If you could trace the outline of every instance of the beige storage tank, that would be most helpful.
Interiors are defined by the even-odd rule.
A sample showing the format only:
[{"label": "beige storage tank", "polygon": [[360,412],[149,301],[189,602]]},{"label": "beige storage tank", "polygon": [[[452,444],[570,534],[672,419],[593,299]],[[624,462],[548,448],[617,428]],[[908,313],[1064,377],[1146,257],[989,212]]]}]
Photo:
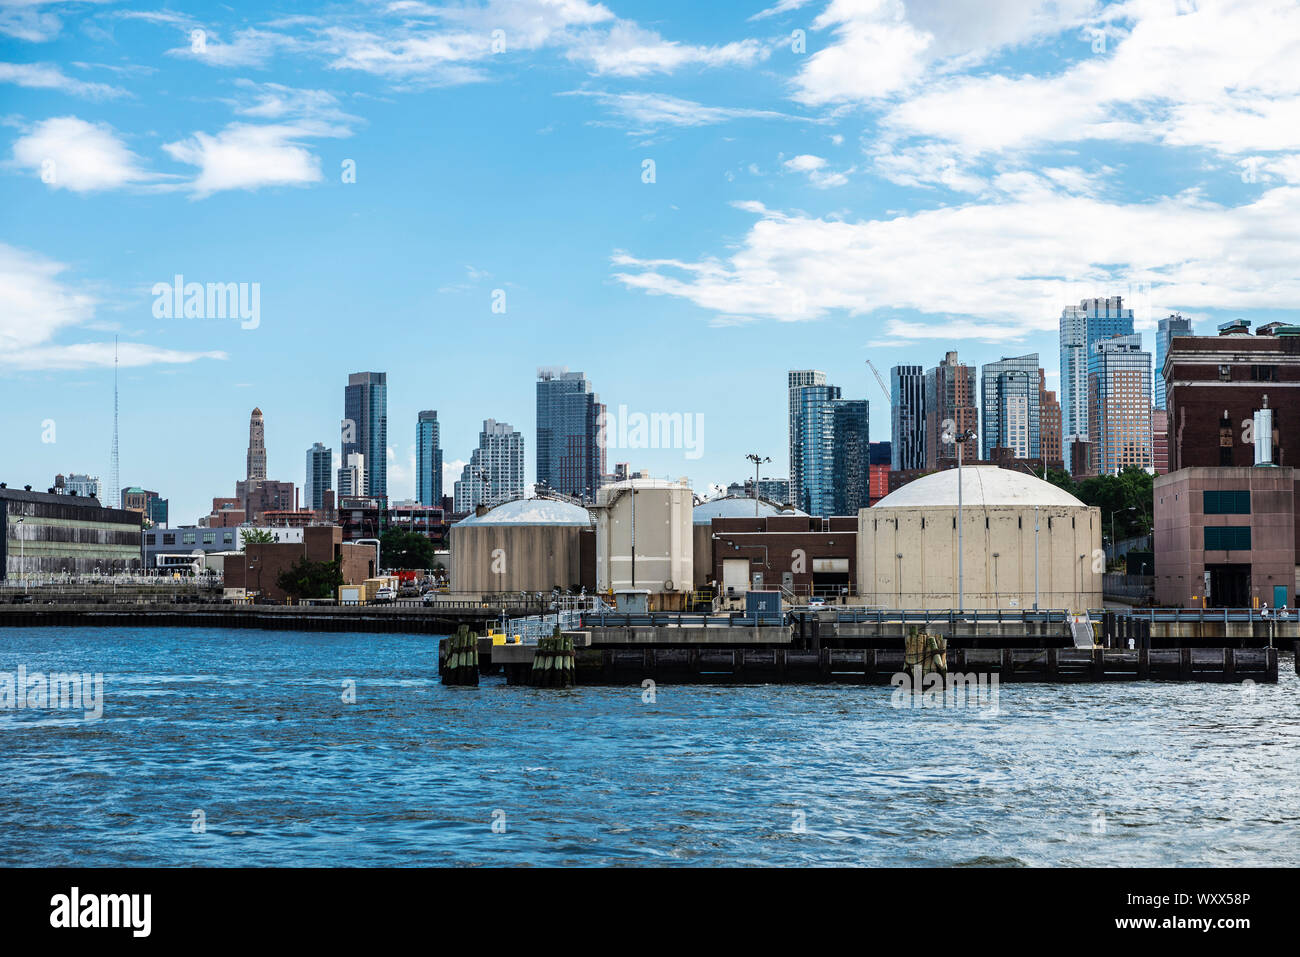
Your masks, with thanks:
[{"label": "beige storage tank", "polygon": [[654,610],[683,610],[693,586],[693,560],[692,515],[694,496],[687,480],[630,479],[601,487],[593,510],[596,520],[597,589],[602,593],[643,589],[650,591],[650,603]]},{"label": "beige storage tank", "polygon": [[991,466],[970,466],[962,469],[962,558],[959,577],[957,514],[957,468],[940,471],[914,480],[859,513],[858,556],[858,591],[868,605],[908,609],[1033,609],[1067,609],[1078,612],[1102,607],[1101,513],[1058,487],[1023,472]]},{"label": "beige storage tank", "polygon": [[548,593],[554,588],[567,589],[584,583],[582,563],[582,535],[591,531],[592,519],[587,509],[579,505],[554,499],[533,498],[514,500],[470,516],[454,525],[450,531],[450,591],[457,594],[482,594],[519,591]]}]

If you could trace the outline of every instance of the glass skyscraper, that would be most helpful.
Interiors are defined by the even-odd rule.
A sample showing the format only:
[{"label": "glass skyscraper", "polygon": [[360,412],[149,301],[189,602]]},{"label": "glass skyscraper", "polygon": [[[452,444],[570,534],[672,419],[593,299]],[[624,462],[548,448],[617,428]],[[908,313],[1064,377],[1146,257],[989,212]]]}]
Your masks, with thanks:
[{"label": "glass skyscraper", "polygon": [[325,508],[325,493],[332,489],[332,450],[318,442],[306,451],[306,466],[304,486],[304,506],[308,509],[317,510]]},{"label": "glass skyscraper", "polygon": [[539,368],[536,390],[537,451],[536,456],[538,485],[560,493],[585,499],[593,499],[600,487],[606,464],[604,443],[601,438],[605,407],[582,372],[571,372],[562,368]]},{"label": "glass skyscraper", "polygon": [[926,400],[925,377],[922,367],[918,365],[898,365],[891,368],[891,470],[924,469],[926,450]]},{"label": "glass skyscraper", "polygon": [[1154,374],[1154,404],[1156,409],[1166,409],[1166,391],[1163,373],[1163,368],[1172,338],[1176,336],[1194,336],[1191,320],[1183,318],[1180,314],[1172,314],[1158,321],[1156,352]]},{"label": "glass skyscraper", "polygon": [[856,514],[858,509],[869,505],[869,405],[867,400],[843,400],[840,387],[822,384],[798,387],[797,392],[798,408],[794,428],[802,485],[800,498],[795,504],[811,515],[822,516]]},{"label": "glass skyscraper", "polygon": [[342,424],[342,459],[345,464],[350,454],[359,453],[365,457],[365,485],[364,494],[377,497],[387,497],[387,425],[386,372],[364,372],[349,375],[348,384],[345,389],[344,420]]},{"label": "glass skyscraper", "polygon": [[1092,470],[1099,475],[1115,474],[1131,464],[1150,470],[1153,464],[1151,414],[1151,353],[1142,350],[1140,335],[1124,335],[1098,341],[1090,355],[1089,372],[1090,424],[1089,447]]},{"label": "glass skyscraper", "polygon": [[1063,308],[1060,320],[1060,381],[1064,462],[1069,468],[1072,458],[1070,446],[1079,441],[1087,441],[1089,434],[1089,367],[1093,348],[1098,341],[1118,335],[1132,335],[1134,331],[1133,311],[1123,307],[1122,296],[1100,299],[1085,299],[1077,306]]},{"label": "glass skyscraper", "polygon": [[790,370],[787,375],[789,426],[790,500],[796,507],[801,507],[803,492],[802,469],[803,455],[800,442],[801,389],[806,386],[826,386],[826,374],[819,370]]},{"label": "glass skyscraper", "polygon": [[416,464],[416,486],[417,500],[421,505],[440,506],[442,497],[442,450],[440,446],[440,429],[436,410],[426,410],[418,412],[417,421]]},{"label": "glass skyscraper", "polygon": [[993,448],[1003,447],[1012,449],[1016,458],[1036,458],[1040,456],[1041,407],[1039,385],[1039,355],[1035,353],[1017,357],[1007,357],[981,367],[982,388],[981,423],[983,457],[991,460]]}]

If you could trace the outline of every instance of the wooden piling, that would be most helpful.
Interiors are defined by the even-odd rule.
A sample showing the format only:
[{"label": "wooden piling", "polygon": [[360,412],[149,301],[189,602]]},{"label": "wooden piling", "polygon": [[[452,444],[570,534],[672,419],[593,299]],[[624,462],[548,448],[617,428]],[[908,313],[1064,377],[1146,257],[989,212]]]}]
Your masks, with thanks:
[{"label": "wooden piling", "polygon": [[479,685],[478,639],[477,633],[470,632],[468,626],[462,624],[458,630],[449,640],[448,654],[441,667],[443,683],[448,685],[475,686]]}]

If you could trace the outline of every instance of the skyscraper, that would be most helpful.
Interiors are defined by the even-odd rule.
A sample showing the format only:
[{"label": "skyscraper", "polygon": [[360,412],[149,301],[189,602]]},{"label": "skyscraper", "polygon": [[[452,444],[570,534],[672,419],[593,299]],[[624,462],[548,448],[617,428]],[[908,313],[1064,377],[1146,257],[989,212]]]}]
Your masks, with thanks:
[{"label": "skyscraper", "polygon": [[1048,468],[1064,469],[1061,423],[1061,408],[1055,391],[1046,390],[1046,372],[1040,367],[1038,371],[1039,381],[1040,425],[1040,456]]},{"label": "skyscraper", "polygon": [[920,365],[898,365],[891,368],[891,466],[893,470],[925,468],[927,408],[924,371]]},{"label": "skyscraper", "polygon": [[1151,406],[1151,354],[1142,350],[1140,335],[1119,335],[1097,342],[1090,356],[1088,383],[1090,404],[1089,414],[1091,466],[1097,475],[1115,474],[1126,466],[1135,465],[1150,470],[1153,465]]},{"label": "skyscraper", "polygon": [[340,503],[344,496],[359,497],[365,495],[366,477],[365,457],[362,453],[352,452],[344,457],[342,466],[338,471],[338,496]]},{"label": "skyscraper", "polygon": [[346,463],[350,454],[359,453],[364,456],[365,472],[364,494],[379,497],[387,497],[387,422],[386,373],[377,372],[350,373],[345,389],[344,418],[342,425],[342,459]]},{"label": "skyscraper", "polygon": [[842,399],[834,403],[834,427],[832,461],[833,484],[832,515],[857,515],[859,509],[869,507],[870,500],[869,466],[870,462],[869,405],[867,400]]},{"label": "skyscraper", "polygon": [[789,423],[790,496],[792,502],[797,505],[803,500],[803,488],[802,469],[803,453],[799,445],[800,433],[798,422],[800,415],[801,402],[799,390],[806,386],[826,386],[826,377],[824,372],[817,370],[790,370],[787,375]]},{"label": "skyscraper", "polygon": [[1183,318],[1180,314],[1172,314],[1158,321],[1154,377],[1154,407],[1162,410],[1166,408],[1166,392],[1163,368],[1172,338],[1176,336],[1192,336],[1194,333],[1191,320]]},{"label": "skyscraper", "polygon": [[856,514],[858,509],[869,505],[869,403],[865,400],[842,399],[840,387],[825,384],[801,386],[797,388],[798,411],[793,426],[803,488],[796,505],[810,514],[821,516]]},{"label": "skyscraper", "polygon": [[925,454],[922,467],[934,471],[957,459],[957,444],[949,438],[961,434],[970,434],[970,438],[961,443],[962,460],[975,462],[979,457],[977,390],[975,366],[961,364],[956,351],[945,353],[944,360],[925,374]]},{"label": "skyscraper", "polygon": [[440,506],[442,495],[442,450],[440,444],[440,429],[436,410],[419,411],[417,418],[416,497],[420,504],[430,506]]},{"label": "skyscraper", "polygon": [[537,438],[536,460],[538,484],[563,494],[592,500],[600,486],[605,468],[605,450],[601,435],[605,409],[583,372],[569,372],[566,367],[542,367],[537,370],[536,395],[536,416]]},{"label": "skyscraper", "polygon": [[522,434],[506,423],[489,419],[484,421],[477,448],[472,452],[470,461],[464,467],[461,477],[454,485],[454,511],[469,512],[481,504],[490,506],[521,497],[524,493],[524,440]]},{"label": "skyscraper", "polygon": [[331,471],[332,467],[332,450],[317,442],[307,450],[304,487],[304,508],[318,510],[325,508],[325,493],[332,489]]},{"label": "skyscraper", "polygon": [[994,448],[1010,448],[1016,458],[1037,458],[1040,454],[1040,419],[1039,358],[1037,353],[1016,357],[1007,357],[981,367],[982,387],[981,419],[982,445],[984,459],[992,459]]},{"label": "skyscraper", "polygon": [[1117,335],[1130,335],[1134,333],[1133,310],[1123,308],[1122,296],[1101,299],[1085,299],[1079,305],[1063,308],[1060,320],[1060,381],[1064,459],[1068,466],[1072,459],[1070,446],[1077,442],[1087,442],[1089,434],[1089,369],[1093,346],[1099,341]]},{"label": "skyscraper", "polygon": [[267,479],[266,451],[264,437],[264,423],[263,414],[260,408],[254,408],[250,416],[249,433],[249,440],[246,461],[246,479],[250,481]]}]

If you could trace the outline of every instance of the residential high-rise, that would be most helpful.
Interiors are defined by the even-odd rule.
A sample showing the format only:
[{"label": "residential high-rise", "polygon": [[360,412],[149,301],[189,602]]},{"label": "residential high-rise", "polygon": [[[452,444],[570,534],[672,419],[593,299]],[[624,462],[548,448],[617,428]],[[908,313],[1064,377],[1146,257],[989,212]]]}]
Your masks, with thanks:
[{"label": "residential high-rise", "polygon": [[960,363],[957,351],[946,352],[944,361],[925,374],[925,454],[922,468],[933,470],[942,468],[957,459],[957,444],[950,439],[961,433],[969,436],[961,445],[963,461],[978,461],[979,455],[976,367]]},{"label": "residential high-rise", "polygon": [[898,365],[891,368],[891,466],[893,470],[925,468],[927,408],[924,371],[920,365]]},{"label": "residential high-rise", "polygon": [[801,402],[799,390],[807,386],[826,386],[826,374],[818,370],[792,370],[787,373],[789,422],[790,500],[797,505],[803,498],[803,488],[802,469],[803,453],[798,444],[800,437],[798,423]]},{"label": "residential high-rise", "polygon": [[345,457],[342,466],[338,471],[338,485],[337,496],[340,503],[344,497],[359,497],[365,495],[366,479],[365,457],[362,453],[352,452]]},{"label": "residential high-rise", "polygon": [[350,373],[345,391],[344,414],[341,451],[344,463],[353,452],[364,455],[365,471],[365,485],[364,494],[377,497],[387,497],[387,418],[386,373],[378,372]]},{"label": "residential high-rise", "polygon": [[981,366],[982,390],[981,419],[982,447],[984,458],[992,461],[994,448],[1010,448],[1015,458],[1038,458],[1040,454],[1040,390],[1038,353],[1006,358]]},{"label": "residential high-rise", "polygon": [[870,461],[869,404],[867,400],[842,399],[834,403],[834,425],[832,459],[833,491],[831,515],[857,515],[859,509],[868,507],[870,503],[869,465]]},{"label": "residential high-rise", "polygon": [[246,461],[246,479],[250,481],[267,479],[266,451],[264,436],[264,420],[262,411],[255,407],[250,416],[249,433],[249,440]]},{"label": "residential high-rise", "polygon": [[1122,296],[1100,299],[1085,299],[1077,306],[1065,307],[1060,318],[1060,384],[1064,457],[1067,465],[1073,461],[1070,446],[1077,442],[1086,442],[1090,433],[1089,422],[1089,370],[1093,348],[1098,341],[1118,335],[1130,335],[1134,333],[1133,311],[1123,307]]},{"label": "residential high-rise", "polygon": [[1088,382],[1090,403],[1089,416],[1089,438],[1092,470],[1098,475],[1115,474],[1127,466],[1134,465],[1150,470],[1153,464],[1151,406],[1151,353],[1142,350],[1140,335],[1118,335],[1097,342],[1090,357]]},{"label": "residential high-rise", "polygon": [[440,506],[442,495],[442,475],[443,455],[440,443],[440,429],[436,410],[419,411],[417,418],[416,467],[416,498],[421,505]]},{"label": "residential high-rise", "polygon": [[524,493],[524,437],[509,424],[489,419],[484,421],[477,448],[472,452],[470,460],[463,469],[461,478],[454,484],[454,512],[470,512],[480,504],[490,506],[522,497]]},{"label": "residential high-rise", "polygon": [[873,505],[880,499],[889,494],[889,474],[891,470],[892,456],[891,442],[886,441],[870,442],[869,451],[869,505]]},{"label": "residential high-rise", "polygon": [[1062,435],[1061,408],[1055,391],[1046,390],[1046,371],[1039,367],[1040,441],[1040,456],[1047,468],[1064,469]]},{"label": "residential high-rise", "polygon": [[583,372],[569,372],[566,367],[542,367],[537,370],[536,395],[536,416],[537,438],[536,459],[538,484],[560,493],[585,499],[593,499],[602,482],[605,466],[605,444],[602,437],[605,409]]},{"label": "residential high-rise", "polygon": [[321,510],[326,508],[326,493],[332,489],[331,473],[332,469],[332,450],[318,442],[306,451],[306,465],[304,487],[304,507],[313,510]]},{"label": "residential high-rise", "polygon": [[1180,314],[1172,314],[1158,321],[1154,375],[1154,407],[1162,410],[1166,408],[1166,389],[1163,370],[1171,339],[1177,336],[1194,336],[1191,320],[1183,318]]},{"label": "residential high-rise", "polygon": [[870,484],[869,403],[865,400],[842,399],[840,387],[825,384],[800,386],[797,390],[798,410],[794,423],[795,444],[799,454],[799,470],[802,477],[802,492],[795,505],[812,515],[823,516],[853,514],[869,504]]}]

